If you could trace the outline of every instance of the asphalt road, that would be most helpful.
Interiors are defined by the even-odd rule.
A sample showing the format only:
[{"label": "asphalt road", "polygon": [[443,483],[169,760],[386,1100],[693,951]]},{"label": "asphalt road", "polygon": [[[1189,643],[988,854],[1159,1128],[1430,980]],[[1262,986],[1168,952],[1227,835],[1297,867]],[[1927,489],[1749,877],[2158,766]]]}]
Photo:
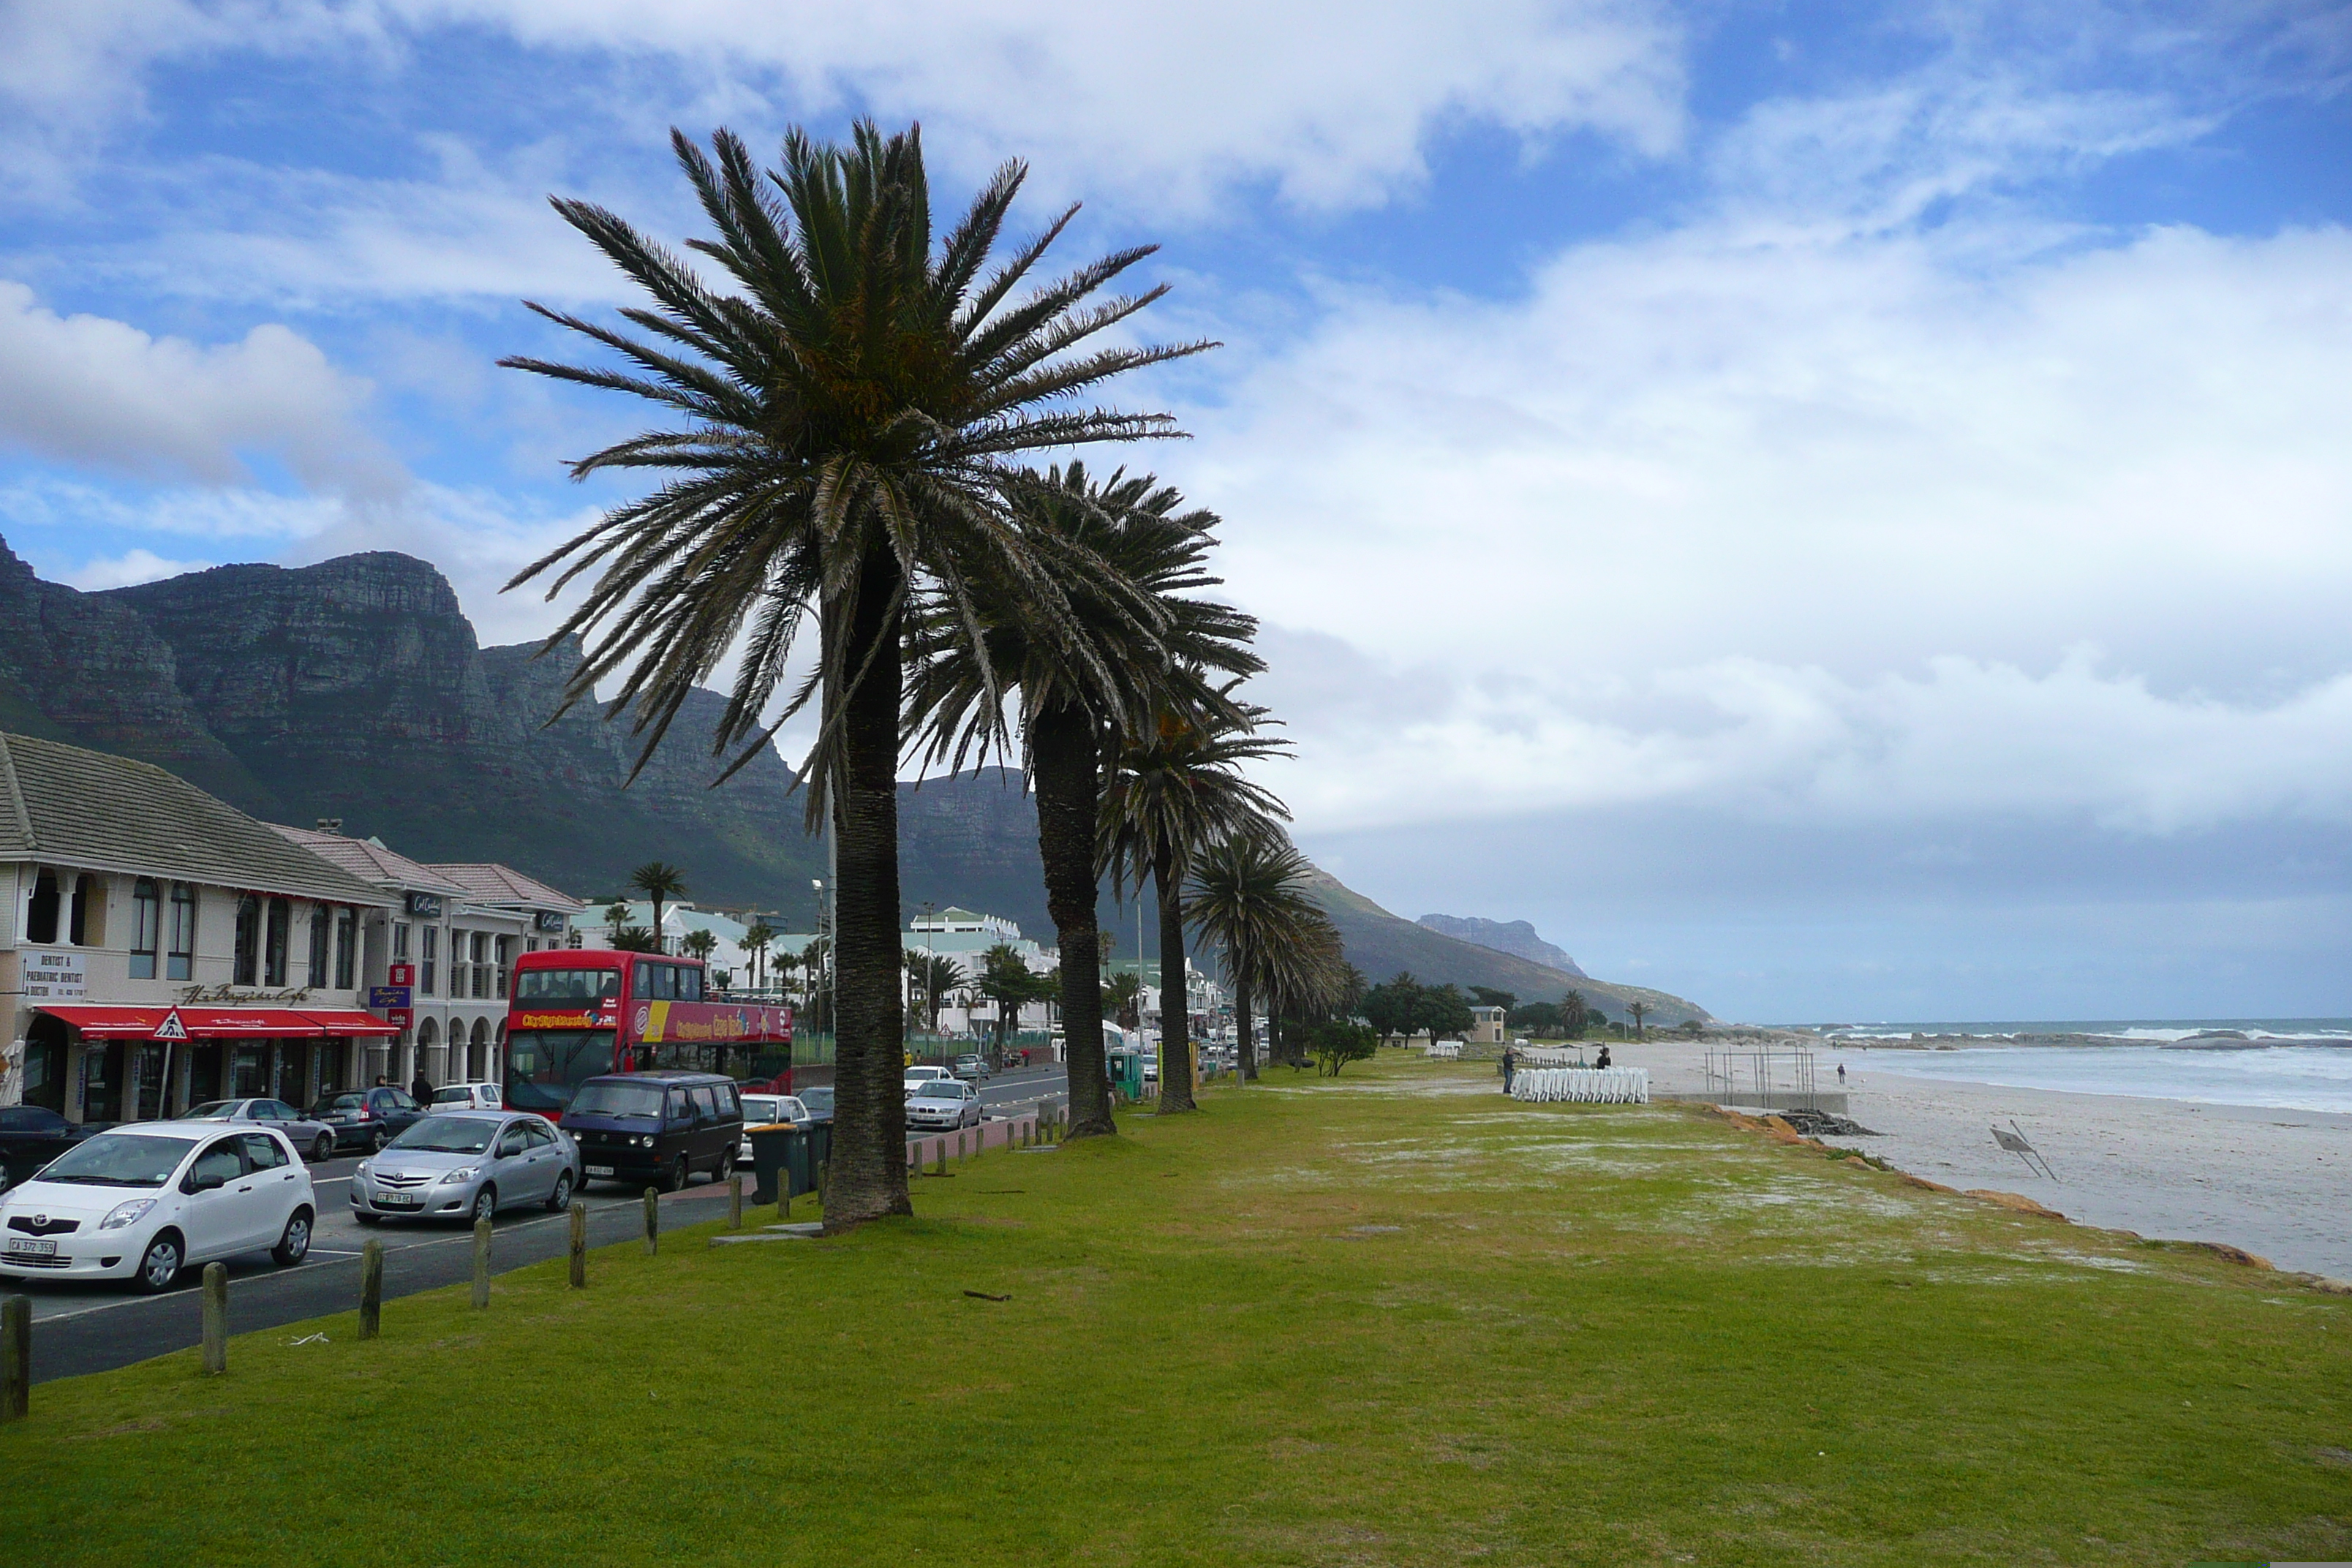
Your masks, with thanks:
[{"label": "asphalt road", "polygon": [[[237,1335],[356,1309],[362,1244],[373,1237],[385,1245],[383,1296],[386,1301],[471,1279],[471,1226],[439,1221],[390,1222],[364,1228],[350,1215],[347,1187],[359,1155],[310,1165],[320,1214],[311,1251],[302,1265],[279,1268],[263,1251],[229,1260],[229,1331]],[[191,1268],[170,1291],[152,1297],[133,1295],[126,1285],[69,1285],[40,1279],[0,1280],[0,1293],[21,1293],[33,1300],[35,1383],[107,1370],[196,1346],[201,1342],[201,1269]],[[496,1221],[492,1267],[499,1273],[563,1255],[568,1246],[568,1220],[534,1206],[509,1211]],[[1015,1069],[980,1086],[980,1097],[991,1116],[1014,1115],[1066,1098],[1066,1073],[1057,1065]],[[592,1248],[642,1236],[642,1197],[610,1184],[594,1184],[584,1194]],[[724,1185],[701,1178],[682,1192],[663,1196],[664,1209],[677,1205],[679,1226],[708,1219],[727,1196]]]}]

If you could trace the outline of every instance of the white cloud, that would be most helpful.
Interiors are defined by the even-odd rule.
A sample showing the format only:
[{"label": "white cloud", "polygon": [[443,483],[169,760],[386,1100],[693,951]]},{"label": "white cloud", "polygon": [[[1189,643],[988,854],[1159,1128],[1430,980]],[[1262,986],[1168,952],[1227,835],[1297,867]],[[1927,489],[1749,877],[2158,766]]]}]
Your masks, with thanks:
[{"label": "white cloud", "polygon": [[335,368],[314,344],[280,324],[257,325],[235,344],[202,345],[176,337],[155,338],[121,321],[92,315],[60,316],[38,305],[30,289],[0,279],[0,441],[41,458],[133,475],[190,478],[220,486],[247,479],[246,454],[264,450],[278,457],[306,483],[381,491],[398,488],[400,472],[355,421],[368,387]]},{"label": "white cloud", "polygon": [[117,557],[95,559],[81,563],[63,580],[88,593],[137,584],[207,569],[218,562],[167,560],[140,547]]}]

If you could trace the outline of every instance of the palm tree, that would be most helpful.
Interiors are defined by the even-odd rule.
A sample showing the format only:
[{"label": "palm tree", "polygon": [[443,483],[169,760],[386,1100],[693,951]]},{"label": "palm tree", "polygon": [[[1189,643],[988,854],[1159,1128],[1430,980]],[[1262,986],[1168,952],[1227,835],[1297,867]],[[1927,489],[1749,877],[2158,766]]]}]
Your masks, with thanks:
[{"label": "palm tree", "polygon": [[745,932],[741,945],[751,956],[751,984],[754,991],[764,989],[767,979],[766,959],[768,949],[772,946],[779,933],[768,925],[764,918],[755,918]]},{"label": "palm tree", "polygon": [[1242,763],[1283,753],[1284,743],[1252,733],[1264,710],[1244,705],[1234,710],[1239,721],[1164,709],[1151,729],[1122,748],[1104,792],[1098,823],[1098,863],[1111,871],[1116,888],[1132,886],[1139,897],[1147,873],[1154,884],[1159,910],[1162,1005],[1160,1114],[1194,1110],[1181,889],[1196,857],[1227,838],[1264,830],[1269,820],[1289,815],[1276,796],[1240,774]]},{"label": "palm tree", "polygon": [[1007,943],[997,943],[983,954],[982,971],[973,983],[975,990],[996,1004],[997,1016],[993,1026],[995,1058],[1002,1065],[1007,1034],[1021,1007],[1028,1002],[1044,999],[1053,993],[1046,977],[1033,973],[1016,950]]},{"label": "palm tree", "polygon": [[935,1037],[938,1032],[938,1016],[944,998],[965,980],[963,971],[954,959],[945,955],[923,952],[910,952],[908,956],[908,972],[923,999],[928,1032]]},{"label": "palm tree", "polygon": [[626,884],[628,889],[644,894],[651,902],[651,930],[656,940],[656,951],[666,951],[663,925],[665,901],[688,890],[681,868],[656,859],[641,865],[632,871]]},{"label": "palm tree", "polygon": [[687,933],[680,942],[681,948],[686,954],[707,961],[717,945],[717,937],[709,929],[696,929]]},{"label": "palm tree", "polygon": [[[592,700],[605,683],[641,736],[640,771],[698,681],[731,658],[737,674],[712,744],[750,760],[783,722],[814,702],[821,723],[801,774],[812,783],[810,822],[830,814],[840,890],[835,920],[836,1114],[825,1225],[834,1231],[909,1207],[904,1161],[896,779],[909,601],[929,593],[963,608],[964,636],[987,668],[968,595],[976,576],[1019,584],[1038,636],[1076,645],[1065,585],[1096,570],[1088,561],[1033,546],[1007,500],[1029,451],[1178,434],[1170,416],[1125,414],[1079,403],[1113,376],[1209,346],[1092,346],[1165,291],[1096,298],[1151,249],[1123,249],[1049,284],[1027,279],[1076,209],[986,270],[1025,169],[1008,162],[950,231],[936,239],[919,131],[891,136],[860,121],[845,147],[788,132],[779,169],[761,171],[737,136],[717,132],[709,155],[677,132],[672,144],[717,237],[688,242],[737,291],[717,292],[682,258],[593,205],[560,199],[556,208],[652,299],[621,313],[642,337],[533,306],[629,362],[624,366],[572,366],[526,357],[501,363],[572,383],[645,396],[678,418],[678,427],[635,436],[573,463],[575,477],[620,468],[666,470],[667,483],[618,509],[517,576],[518,584],[563,562],[551,593],[593,570],[594,584],[545,646],[582,635],[587,653],[565,689],[566,702]],[[768,718],[804,622],[814,613],[819,657],[772,721]]]},{"label": "palm tree", "polygon": [[1121,1028],[1139,1029],[1139,1023],[1142,984],[1139,971],[1130,970],[1118,973],[1101,988],[1102,1003],[1115,1009],[1114,1016]]},{"label": "palm tree", "polygon": [[1287,839],[1269,825],[1257,831],[1234,834],[1211,847],[1196,862],[1183,915],[1199,935],[1223,947],[1227,977],[1234,989],[1237,1036],[1237,1074],[1244,1082],[1258,1076],[1252,1016],[1254,1001],[1339,988],[1328,970],[1339,943],[1331,921],[1308,892],[1313,867]]},{"label": "palm tree", "polygon": [[1646,1002],[1637,999],[1627,1004],[1626,1010],[1634,1026],[1636,1038],[1644,1037],[1643,1023],[1650,1007]]},{"label": "palm tree", "polygon": [[644,927],[625,924],[612,929],[611,944],[615,951],[646,953],[654,953],[661,951],[651,931]]},{"label": "palm tree", "polygon": [[1124,733],[1144,727],[1159,709],[1175,702],[1215,710],[1219,700],[1198,672],[1242,678],[1264,668],[1251,648],[1255,618],[1190,595],[1220,583],[1202,568],[1218,518],[1204,510],[1184,510],[1179,491],[1147,476],[1097,479],[1075,461],[1016,490],[1014,507],[1032,537],[1102,562],[1125,584],[1117,593],[1094,591],[1083,582],[1067,595],[1085,644],[1076,651],[1037,633],[1024,612],[1017,586],[975,582],[985,666],[956,635],[952,606],[939,603],[923,617],[917,641],[921,658],[909,684],[909,710],[929,727],[929,757],[956,770],[984,760],[1003,722],[990,678],[1019,687],[1023,768],[1036,795],[1040,856],[1061,955],[1060,981],[1073,1138],[1115,1132],[1098,1005],[1106,936],[1097,927],[1096,830],[1106,758]]}]

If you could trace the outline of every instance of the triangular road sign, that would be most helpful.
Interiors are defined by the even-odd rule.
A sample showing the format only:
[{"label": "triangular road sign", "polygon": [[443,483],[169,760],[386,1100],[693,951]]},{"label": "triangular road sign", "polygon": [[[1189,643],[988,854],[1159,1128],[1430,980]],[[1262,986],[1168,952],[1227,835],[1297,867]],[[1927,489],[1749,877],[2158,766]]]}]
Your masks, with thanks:
[{"label": "triangular road sign", "polygon": [[176,1007],[172,1007],[154,1031],[152,1037],[157,1040],[167,1041],[185,1041],[189,1038],[187,1031]]}]

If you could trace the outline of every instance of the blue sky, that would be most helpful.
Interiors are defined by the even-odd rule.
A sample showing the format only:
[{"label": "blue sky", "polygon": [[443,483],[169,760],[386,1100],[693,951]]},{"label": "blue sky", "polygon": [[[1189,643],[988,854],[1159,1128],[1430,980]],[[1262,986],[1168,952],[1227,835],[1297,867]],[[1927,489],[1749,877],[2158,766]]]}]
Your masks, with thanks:
[{"label": "blue sky", "polygon": [[1174,292],[1146,330],[1226,343],[1129,394],[1181,411],[1195,440],[1139,456],[1222,513],[1229,591],[1267,622],[1268,679],[1300,754],[1273,770],[1310,853],[1391,909],[1530,919],[1595,973],[1678,989],[1727,1016],[1782,1019],[2347,1014],[2352,731],[2352,12],[2325,5],[1389,5],[1120,8],[592,0],[0,4],[0,532],[46,575],[95,588],[224,562],[404,548],[442,566],[492,642],[543,630],[549,609],[497,584],[616,492],[565,483],[558,464],[629,426],[634,411],[493,369],[500,353],[568,352],[518,300],[606,310],[623,296],[544,197],[587,195],[673,237],[693,231],[665,132],[730,125],[763,147],[792,122],[835,134],[857,113],[922,121],[940,192],[964,192],[1006,156],[1030,162],[1029,220],[1084,199],[1064,262],[1141,241]]}]

